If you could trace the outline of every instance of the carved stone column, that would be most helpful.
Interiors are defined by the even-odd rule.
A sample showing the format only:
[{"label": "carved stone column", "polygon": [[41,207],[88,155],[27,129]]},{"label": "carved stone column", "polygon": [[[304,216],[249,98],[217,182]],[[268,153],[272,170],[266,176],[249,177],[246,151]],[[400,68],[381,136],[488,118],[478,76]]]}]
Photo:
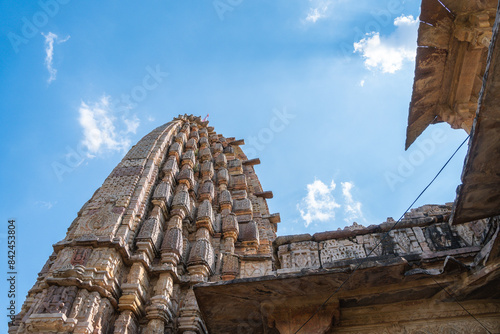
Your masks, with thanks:
[{"label": "carved stone column", "polygon": [[124,310],[124,311],[120,313],[120,315],[116,321],[115,322],[114,334],[136,334],[138,329],[137,324],[137,320],[133,312],[129,310]]},{"label": "carved stone column", "polygon": [[196,223],[197,230],[196,235],[196,242],[191,250],[191,251],[188,263],[188,269],[192,282],[199,282],[206,281],[212,270],[214,262],[214,257],[212,245],[210,241],[211,235],[213,235],[213,212],[211,204],[208,200],[204,200],[198,207],[198,213]]},{"label": "carved stone column", "polygon": [[171,274],[167,272],[160,275],[160,276],[154,290],[154,297],[151,298],[151,305],[146,308],[146,316],[149,321],[146,331],[147,334],[157,334],[164,333],[164,325],[172,320],[172,314],[171,297],[173,290],[173,279]]},{"label": "carved stone column", "polygon": [[[116,328],[119,324],[123,330],[130,328],[135,328],[136,325],[135,320],[136,317],[140,317],[144,312],[144,303],[146,296],[149,282],[146,270],[144,266],[141,262],[134,262],[127,277],[127,282],[122,285],[123,294],[120,298],[118,307],[121,313],[119,319],[118,317]],[[114,333],[118,333],[116,329]]]}]

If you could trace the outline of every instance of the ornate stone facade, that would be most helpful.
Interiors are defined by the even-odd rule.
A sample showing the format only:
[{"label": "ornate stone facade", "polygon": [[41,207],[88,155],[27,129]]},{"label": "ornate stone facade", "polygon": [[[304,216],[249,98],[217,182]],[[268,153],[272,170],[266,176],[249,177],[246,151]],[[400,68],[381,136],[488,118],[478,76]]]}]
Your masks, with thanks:
[{"label": "ornate stone facade", "polygon": [[[292,333],[323,303],[329,291],[336,289],[354,267],[360,266],[361,275],[352,278],[342,292],[321,309],[314,322],[304,327],[304,333],[388,333],[481,332],[470,317],[461,313],[436,284],[443,284],[455,292],[473,293],[454,276],[458,270],[469,281],[485,279],[495,282],[495,270],[474,278],[482,269],[498,233],[498,221],[481,220],[459,225],[448,225],[452,205],[429,205],[413,210],[395,227],[391,217],[383,224],[366,227],[355,224],[342,230],[302,235],[275,237],[280,214],[270,214],[266,201],[273,193],[263,191],[253,167],[259,160],[248,160],[238,145],[245,143],[218,134],[198,117],[184,115],[153,131],[133,147],[82,209],[68,230],[66,238],[54,245],[54,252],[40,273],[9,333],[185,333]],[[479,302],[463,301],[493,330],[498,329],[498,296],[488,301],[482,296]],[[382,309],[376,298],[388,298]],[[430,324],[424,320],[431,315],[435,318]],[[444,311],[443,316],[435,313],[438,309]],[[400,309],[398,317],[390,315]]]}]

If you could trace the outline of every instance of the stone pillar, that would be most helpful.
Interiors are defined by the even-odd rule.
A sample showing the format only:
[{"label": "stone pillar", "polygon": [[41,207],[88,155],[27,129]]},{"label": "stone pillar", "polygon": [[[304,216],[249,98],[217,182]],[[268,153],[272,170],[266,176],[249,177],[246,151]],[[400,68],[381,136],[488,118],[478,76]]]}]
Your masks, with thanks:
[{"label": "stone pillar", "polygon": [[115,324],[115,333],[133,333],[137,329],[136,318],[137,317],[144,313],[144,303],[146,296],[149,282],[146,270],[144,266],[141,262],[134,262],[127,277],[127,283],[122,284],[122,289],[123,293],[119,300],[118,308],[121,313]]},{"label": "stone pillar", "polygon": [[171,274],[167,272],[160,275],[157,283],[154,289],[154,297],[151,298],[151,305],[146,308],[146,316],[149,321],[148,326],[146,330],[146,334],[157,334],[164,333],[165,324],[172,320],[171,296],[173,291],[173,279]]},{"label": "stone pillar", "polygon": [[133,257],[137,260],[139,259],[150,265],[159,251],[163,235],[163,232],[165,224],[165,218],[163,211],[159,205],[156,205],[151,212],[148,219],[144,221],[136,238],[137,254]]},{"label": "stone pillar", "polygon": [[189,289],[184,299],[184,302],[181,309],[178,324],[178,328],[179,332],[185,334],[189,333],[193,334],[208,333],[202,320],[198,305],[196,301],[196,298],[192,289]]},{"label": "stone pillar", "polygon": [[133,312],[129,310],[123,310],[125,311],[121,312],[118,318],[115,322],[114,334],[136,334],[138,330],[137,324],[137,320]]},{"label": "stone pillar", "polygon": [[175,271],[183,252],[183,245],[182,222],[182,217],[176,214],[172,216],[167,226],[167,230],[164,237],[161,249],[161,261],[164,267],[168,267],[170,270]]},{"label": "stone pillar", "polygon": [[197,230],[196,235],[196,242],[191,250],[188,265],[188,269],[192,282],[201,282],[206,281],[209,275],[211,274],[214,262],[214,257],[212,245],[210,239],[213,234],[213,212],[211,203],[207,200],[205,200],[198,206],[198,213],[196,223]]}]

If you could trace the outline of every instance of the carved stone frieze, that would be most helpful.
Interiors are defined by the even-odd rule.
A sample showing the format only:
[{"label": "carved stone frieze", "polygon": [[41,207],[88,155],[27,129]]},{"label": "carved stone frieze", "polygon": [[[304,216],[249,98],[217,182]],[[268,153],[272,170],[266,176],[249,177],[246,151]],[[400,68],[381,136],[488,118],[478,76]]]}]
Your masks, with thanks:
[{"label": "carved stone frieze", "polygon": [[200,171],[203,179],[205,180],[210,179],[213,177],[214,173],[214,169],[212,161],[208,160],[201,163],[201,169]]},{"label": "carved stone frieze", "polygon": [[197,149],[197,144],[198,140],[195,138],[190,138],[187,142],[185,146],[186,150],[191,150],[196,151]]},{"label": "carved stone frieze", "polygon": [[226,155],[222,153],[217,156],[215,163],[215,168],[218,170],[222,168],[226,168],[227,166],[227,160]]},{"label": "carved stone frieze", "polygon": [[240,277],[243,278],[254,277],[265,276],[272,273],[272,265],[271,261],[246,261],[242,260],[241,262]]},{"label": "carved stone frieze", "polygon": [[233,211],[236,215],[240,215],[251,214],[252,212],[252,205],[251,201],[247,198],[237,200],[233,200],[233,208],[232,206]]},{"label": "carved stone frieze", "polygon": [[173,156],[176,160],[177,162],[179,161],[182,154],[182,146],[177,142],[176,142],[172,144],[169,149],[169,156]]},{"label": "carved stone frieze", "polygon": [[203,239],[198,239],[195,243],[191,249],[189,258],[188,263],[190,265],[202,264],[213,270],[214,266],[214,251],[212,246],[209,240]]},{"label": "carved stone frieze", "polygon": [[186,184],[188,188],[188,189],[192,189],[194,187],[195,183],[194,174],[193,170],[190,166],[186,165],[184,165],[182,169],[177,176],[177,181],[180,183]]},{"label": "carved stone frieze", "polygon": [[358,258],[362,258],[366,257],[366,254],[362,244],[359,244],[349,240],[337,240],[328,240],[320,243],[319,246],[321,257],[321,261],[323,265],[328,263],[332,263],[339,260],[346,260]]},{"label": "carved stone frieze", "polygon": [[210,149],[207,147],[199,150],[199,155],[198,157],[200,161],[200,162],[204,163],[202,162],[208,161],[212,159],[212,155]]},{"label": "carved stone frieze", "polygon": [[278,255],[281,265],[281,269],[278,269],[278,273],[287,272],[299,271],[305,268],[320,268],[319,250],[319,246],[317,242],[309,241],[305,241],[286,245],[279,246],[278,251]]},{"label": "carved stone frieze", "polygon": [[213,182],[210,180],[208,180],[203,183],[199,192],[199,199],[202,200],[207,200],[211,202],[212,202],[213,199],[215,194],[215,188]]},{"label": "carved stone frieze", "polygon": [[162,261],[166,262],[173,257],[170,253],[174,254],[175,263],[177,263],[179,259],[183,256],[184,247],[183,236],[182,230],[178,228],[172,228],[167,231],[163,241],[161,249],[162,255]]},{"label": "carved stone frieze", "polygon": [[228,170],[226,168],[222,168],[218,170],[217,175],[217,181],[219,186],[228,184],[229,176]]},{"label": "carved stone frieze", "polygon": [[237,256],[230,254],[224,254],[222,258],[222,275],[226,277],[228,279],[234,279],[239,273],[239,260]]},{"label": "carved stone frieze", "polygon": [[177,161],[173,158],[169,158],[165,163],[165,164],[162,170],[164,174],[164,178],[171,179],[175,179],[179,170]]},{"label": "carved stone frieze", "polygon": [[179,213],[179,214],[188,215],[190,212],[190,208],[191,206],[189,193],[186,191],[180,191],[175,194],[175,195],[172,202],[172,210],[177,209]]}]

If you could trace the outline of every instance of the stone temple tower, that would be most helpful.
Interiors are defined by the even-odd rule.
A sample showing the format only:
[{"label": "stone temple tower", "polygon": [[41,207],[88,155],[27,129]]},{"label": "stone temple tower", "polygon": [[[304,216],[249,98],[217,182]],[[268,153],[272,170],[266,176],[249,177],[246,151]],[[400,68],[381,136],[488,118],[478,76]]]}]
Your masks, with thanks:
[{"label": "stone temple tower", "polygon": [[275,239],[279,214],[269,214],[266,198],[272,198],[272,192],[264,192],[253,167],[259,160],[248,160],[239,146],[244,141],[224,137],[198,117],[183,115],[154,130],[142,139],[132,148],[80,211],[68,230],[66,237],[54,245],[54,252],[46,263],[15,321],[9,328],[9,333],[203,333],[208,331],[201,317],[192,286],[198,283],[228,280],[253,276],[261,276],[273,270],[272,243]]}]

